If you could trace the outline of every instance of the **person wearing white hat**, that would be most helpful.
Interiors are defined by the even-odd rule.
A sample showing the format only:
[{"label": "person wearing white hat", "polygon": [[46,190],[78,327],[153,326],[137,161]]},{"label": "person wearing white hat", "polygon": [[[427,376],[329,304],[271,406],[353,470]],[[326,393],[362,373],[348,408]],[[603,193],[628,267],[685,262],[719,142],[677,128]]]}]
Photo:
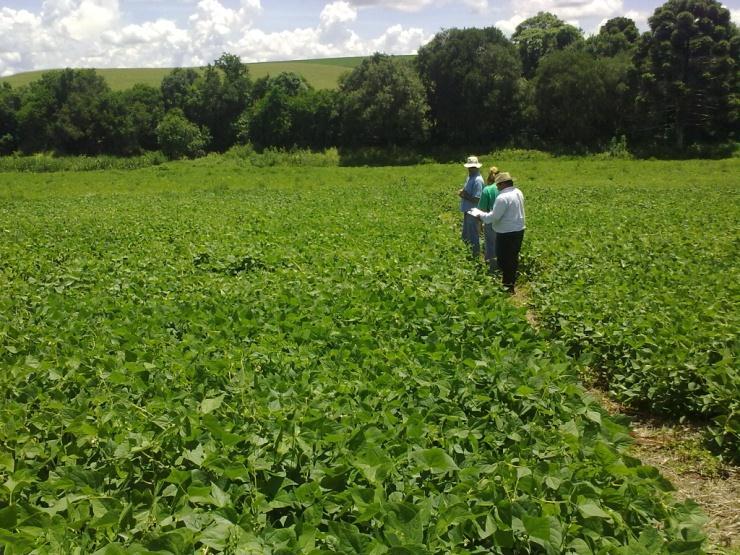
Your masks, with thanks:
[{"label": "person wearing white hat", "polygon": [[462,188],[458,190],[458,195],[461,199],[460,205],[460,209],[463,214],[462,235],[462,239],[465,243],[470,245],[473,258],[478,258],[480,251],[479,228],[477,219],[467,212],[473,208],[477,207],[483,190],[484,182],[479,170],[482,165],[476,156],[468,156],[463,166],[468,169],[468,179]]}]

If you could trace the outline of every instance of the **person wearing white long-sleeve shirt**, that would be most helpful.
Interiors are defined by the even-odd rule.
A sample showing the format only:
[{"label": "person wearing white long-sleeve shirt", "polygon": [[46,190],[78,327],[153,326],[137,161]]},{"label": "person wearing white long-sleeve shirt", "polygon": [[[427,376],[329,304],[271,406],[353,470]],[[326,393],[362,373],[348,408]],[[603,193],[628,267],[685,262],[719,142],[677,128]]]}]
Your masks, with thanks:
[{"label": "person wearing white long-sleeve shirt", "polygon": [[499,269],[501,270],[503,286],[513,294],[517,275],[519,254],[523,240],[525,225],[524,197],[520,190],[514,186],[513,180],[508,172],[500,172],[495,179],[498,192],[492,211],[479,213],[479,217],[483,223],[491,223],[496,234],[496,250]]}]

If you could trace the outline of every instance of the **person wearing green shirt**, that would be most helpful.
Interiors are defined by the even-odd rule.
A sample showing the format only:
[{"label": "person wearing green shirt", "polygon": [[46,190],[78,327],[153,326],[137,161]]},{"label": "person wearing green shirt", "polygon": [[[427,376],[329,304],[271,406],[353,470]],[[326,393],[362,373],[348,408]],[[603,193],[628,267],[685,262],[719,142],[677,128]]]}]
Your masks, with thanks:
[{"label": "person wearing green shirt", "polygon": [[[488,212],[492,210],[498,191],[495,181],[495,177],[499,172],[497,166],[492,166],[489,171],[486,181],[487,186],[483,190],[479,201],[478,208],[483,211]],[[495,232],[491,224],[483,224],[485,242],[484,243],[484,256],[489,268],[489,272],[492,274],[497,267],[495,244]]]}]

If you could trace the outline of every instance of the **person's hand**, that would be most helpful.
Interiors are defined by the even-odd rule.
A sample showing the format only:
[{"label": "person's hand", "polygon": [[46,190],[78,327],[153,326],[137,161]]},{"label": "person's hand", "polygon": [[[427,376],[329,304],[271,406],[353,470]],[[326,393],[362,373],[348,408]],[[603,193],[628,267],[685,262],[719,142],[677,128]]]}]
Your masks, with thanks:
[{"label": "person's hand", "polygon": [[458,194],[459,197],[462,198],[464,197],[464,188],[460,188],[462,189],[459,189]]}]

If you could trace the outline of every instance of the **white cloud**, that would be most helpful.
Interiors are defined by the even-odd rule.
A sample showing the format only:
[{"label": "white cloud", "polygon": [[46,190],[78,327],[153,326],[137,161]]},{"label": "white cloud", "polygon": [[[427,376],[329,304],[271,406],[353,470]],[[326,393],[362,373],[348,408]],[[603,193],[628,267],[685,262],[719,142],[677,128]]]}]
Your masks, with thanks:
[{"label": "white cloud", "polygon": [[394,25],[389,28],[379,37],[370,42],[373,46],[373,52],[379,52],[399,54],[409,54],[416,53],[420,46],[430,41],[434,35],[427,35],[421,28],[404,28],[400,25]]},{"label": "white cloud", "polygon": [[[29,70],[69,67],[161,67],[205,65],[225,52],[236,54],[246,62],[286,59],[364,55],[379,51],[395,54],[414,52],[431,38],[422,29],[391,25],[380,36],[361,37],[353,27],[358,23],[358,2],[335,0],[327,3],[321,11],[316,26],[270,32],[255,27],[263,9],[259,0],[242,0],[235,6],[223,0],[194,0],[188,3],[191,11],[190,16],[179,21],[163,18],[126,25],[126,14],[122,12],[118,0],[45,0],[39,13],[0,7],[0,76]],[[408,4],[425,5],[435,0],[418,0]],[[468,0],[468,6],[486,4],[480,0]],[[161,0],[147,0],[154,3]]]},{"label": "white cloud", "polygon": [[321,12],[319,17],[320,23],[319,29],[320,33],[320,42],[335,45],[354,40],[353,31],[346,26],[357,19],[357,12],[348,2],[342,1],[336,1],[325,6]]},{"label": "white cloud", "polygon": [[623,0],[559,0],[552,2],[546,0],[542,0],[543,5],[556,4],[551,10],[563,19],[580,19],[592,17],[612,17],[624,13]]},{"label": "white cloud", "polygon": [[325,5],[321,12],[319,18],[322,27],[331,27],[340,24],[344,24],[355,21],[357,18],[357,10],[352,7],[348,2],[342,1],[338,1]]},{"label": "white cloud", "polygon": [[647,12],[631,10],[624,14],[623,16],[633,20],[640,31],[645,31],[649,30],[649,26],[648,21],[649,14]]},{"label": "white cloud", "polygon": [[117,0],[84,0],[57,20],[57,26],[75,40],[89,40],[94,38],[104,31],[114,26],[118,21],[120,16],[118,2]]},{"label": "white cloud", "polygon": [[189,40],[189,36],[187,32],[177,27],[173,21],[162,19],[151,22],[147,22],[141,25],[130,25],[126,26],[119,31],[108,31],[102,35],[103,42],[108,44],[113,47],[123,47],[140,45],[159,44],[171,44],[180,45],[184,44]]},{"label": "white cloud", "polygon": [[[361,7],[381,7],[394,9],[399,11],[415,13],[427,8],[437,6],[442,6],[455,3],[453,0],[350,0],[351,4]],[[463,0],[461,3],[474,12],[481,13],[488,9],[488,0]]]},{"label": "white cloud", "polygon": [[540,12],[549,12],[577,28],[583,27],[586,33],[597,32],[602,21],[624,14],[623,0],[530,0],[523,2],[516,0],[510,0],[509,18],[497,21],[494,25],[510,36],[518,24]]},{"label": "white cloud", "polygon": [[37,43],[42,42],[42,38],[38,32],[41,26],[41,19],[27,10],[15,10],[8,8],[0,8],[0,75],[9,75],[30,69],[30,63],[25,63],[31,59]]},{"label": "white cloud", "polygon": [[508,36],[512,35],[519,24],[527,18],[521,14],[515,14],[508,19],[496,21],[494,25],[498,28]]}]

